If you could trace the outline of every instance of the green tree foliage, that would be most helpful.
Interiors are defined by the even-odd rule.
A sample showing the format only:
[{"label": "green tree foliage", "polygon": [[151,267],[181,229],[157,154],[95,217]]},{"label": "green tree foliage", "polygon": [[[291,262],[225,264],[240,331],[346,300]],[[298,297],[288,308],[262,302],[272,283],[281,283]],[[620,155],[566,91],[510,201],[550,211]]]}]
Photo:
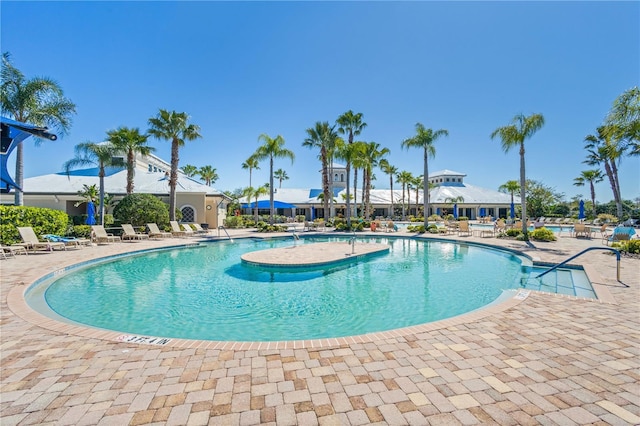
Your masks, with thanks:
[{"label": "green tree foliage", "polygon": [[[549,212],[551,214],[550,207],[561,203],[564,196],[564,194],[555,192],[549,187],[540,182],[533,180],[527,180],[526,185],[526,194],[527,216],[534,217],[547,216]],[[526,226],[526,221],[524,221]]]},{"label": "green tree foliage", "polygon": [[0,242],[4,245],[9,245],[20,242],[21,240],[17,227],[29,226],[32,227],[36,235],[52,234],[61,235],[67,235],[67,231],[69,224],[69,216],[63,211],[45,208],[17,206],[4,206],[0,205]]},{"label": "green tree foliage", "polygon": [[[2,66],[0,72],[0,111],[17,121],[54,129],[61,134],[66,133],[71,125],[71,116],[76,113],[76,105],[65,97],[61,86],[51,78],[39,77],[28,79],[16,68],[11,64],[9,52],[5,52],[2,56]],[[24,160],[23,143],[19,143],[15,151],[16,171],[14,178],[17,185],[22,189],[24,177]],[[15,205],[23,205],[23,194],[21,190],[15,189]]]},{"label": "green tree foliage", "polygon": [[[348,110],[337,118],[336,123],[338,126],[338,133],[347,136],[347,142],[349,145],[353,144],[354,136],[358,136],[367,127],[367,123],[363,121],[363,113],[355,113],[351,110]],[[350,188],[350,175],[351,163],[349,159],[347,159],[346,166],[346,191],[347,197],[346,214],[347,226],[350,226],[351,211],[350,202],[351,197]],[[354,183],[354,192],[357,186],[357,174]],[[356,201],[354,196],[354,205]]]},{"label": "green tree foliage", "polygon": [[119,223],[129,223],[135,226],[143,226],[149,223],[156,223],[161,227],[169,224],[169,213],[167,205],[158,198],[150,194],[132,194],[124,197],[116,206],[113,213],[115,220]]},{"label": "green tree foliage", "polygon": [[181,169],[184,174],[188,177],[195,177],[198,173],[198,168],[195,166],[189,164],[185,164]]}]

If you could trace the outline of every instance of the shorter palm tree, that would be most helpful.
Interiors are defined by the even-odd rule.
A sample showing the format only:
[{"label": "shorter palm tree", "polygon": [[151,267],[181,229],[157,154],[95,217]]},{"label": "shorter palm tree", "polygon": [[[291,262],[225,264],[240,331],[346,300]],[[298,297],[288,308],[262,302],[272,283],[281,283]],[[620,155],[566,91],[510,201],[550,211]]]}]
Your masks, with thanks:
[{"label": "shorter palm tree", "polygon": [[128,196],[133,193],[134,185],[135,163],[135,155],[138,153],[142,155],[148,155],[156,149],[147,145],[146,146],[149,135],[141,134],[138,128],[133,128],[122,127],[107,132],[107,141],[111,143],[115,149],[126,154],[127,178],[127,184],[126,191]]},{"label": "shorter palm tree", "polygon": [[595,188],[595,184],[604,181],[604,176],[601,170],[598,169],[582,171],[580,176],[574,179],[574,186],[584,186],[588,182],[590,186],[590,192],[592,204],[593,213],[593,217],[597,216],[595,197],[596,199]]},{"label": "shorter palm tree", "polygon": [[182,172],[188,177],[195,177],[198,173],[198,168],[195,166],[189,164],[185,164],[185,165],[181,167]]},{"label": "shorter palm tree", "polygon": [[273,183],[274,177],[274,158],[289,158],[293,162],[295,158],[295,154],[291,150],[284,148],[285,141],[283,137],[279,135],[273,138],[266,134],[261,134],[257,140],[265,142],[256,151],[253,155],[258,161],[268,159],[270,164],[269,182],[270,202],[270,224],[274,223],[275,210],[274,205],[274,187]]},{"label": "shorter palm tree", "polygon": [[249,171],[249,187],[253,186],[252,185],[252,171],[254,170],[258,170],[260,169],[259,165],[259,161],[253,156],[250,156],[246,161],[242,163],[241,167],[244,169],[248,169]]},{"label": "shorter palm tree", "polygon": [[219,177],[216,171],[216,169],[209,165],[203,166],[198,170],[197,174],[199,174],[202,180],[204,180],[206,185],[209,186],[216,182]]},{"label": "shorter palm tree", "polygon": [[285,170],[281,169],[279,169],[274,172],[274,176],[279,182],[279,188],[281,188],[282,182],[284,180],[288,180],[289,178]]},{"label": "shorter palm tree", "polygon": [[123,166],[124,164],[121,159],[113,156],[119,151],[111,144],[106,142],[100,143],[85,142],[75,146],[75,152],[76,156],[63,164],[65,171],[69,178],[71,170],[81,166],[93,165],[98,167],[99,187],[99,211],[100,223],[104,226],[105,201],[104,180],[106,167],[111,166]]}]

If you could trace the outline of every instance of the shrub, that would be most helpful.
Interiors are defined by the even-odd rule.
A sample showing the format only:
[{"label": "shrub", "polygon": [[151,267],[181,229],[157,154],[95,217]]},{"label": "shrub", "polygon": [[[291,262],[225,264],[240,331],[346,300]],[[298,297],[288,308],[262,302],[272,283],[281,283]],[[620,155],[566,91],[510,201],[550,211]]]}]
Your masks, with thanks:
[{"label": "shrub", "polygon": [[640,240],[628,240],[630,241],[615,242],[612,246],[623,252],[631,254],[640,254]]},{"label": "shrub", "polygon": [[116,206],[113,213],[114,219],[120,223],[127,223],[136,226],[143,226],[147,223],[157,223],[160,227],[169,223],[169,213],[168,206],[158,198],[150,194],[131,194],[124,197]]},{"label": "shrub", "polygon": [[557,239],[554,233],[550,230],[544,227],[541,227],[529,233],[529,235],[530,239],[540,241],[556,241]]},{"label": "shrub", "polygon": [[263,221],[259,221],[261,222],[258,222],[256,227],[258,232],[285,232],[288,230],[287,226],[281,225],[271,225]]},{"label": "shrub", "polygon": [[437,234],[440,232],[436,224],[430,224],[427,229],[428,232],[430,233]]},{"label": "shrub", "polygon": [[407,227],[407,231],[409,232],[424,233],[425,231],[424,223],[420,225],[408,225]]},{"label": "shrub", "polygon": [[66,234],[68,236],[70,236],[78,238],[90,238],[92,230],[91,226],[87,225],[75,225],[70,228]]},{"label": "shrub", "polygon": [[0,206],[0,241],[5,245],[10,245],[21,241],[17,227],[28,226],[32,227],[36,235],[52,234],[65,235],[68,226],[69,220],[67,213],[57,210],[45,208],[18,206]]},{"label": "shrub", "polygon": [[[244,216],[227,216],[224,221],[224,226],[228,228],[241,228],[245,226],[244,219],[243,221]],[[252,225],[252,227],[254,222],[251,218]]]}]

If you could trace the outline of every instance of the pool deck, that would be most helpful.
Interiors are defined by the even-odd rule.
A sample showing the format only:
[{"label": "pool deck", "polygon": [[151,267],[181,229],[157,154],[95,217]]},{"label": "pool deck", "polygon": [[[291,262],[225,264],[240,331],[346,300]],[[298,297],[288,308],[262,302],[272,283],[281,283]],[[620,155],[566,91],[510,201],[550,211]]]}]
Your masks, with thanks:
[{"label": "pool deck", "polygon": [[[331,339],[319,346],[297,346],[291,342],[257,343],[184,342],[165,346],[117,342],[109,332],[89,331],[92,335],[76,334],[76,328],[52,321],[39,321],[21,300],[22,291],[39,277],[75,263],[114,254],[197,241],[193,238],[118,243],[0,260],[0,364],[0,424],[111,425],[167,424],[172,425],[266,425],[461,424],[525,425],[530,424],[640,424],[640,260],[622,257],[620,282],[616,281],[616,258],[605,251],[589,251],[571,263],[584,265],[606,298],[598,301],[535,292],[466,315],[420,327],[343,339]],[[524,252],[538,261],[559,262],[587,247],[604,247],[599,239],[576,239],[563,234],[556,243],[524,242],[491,238],[423,235],[417,238],[439,238],[494,245]],[[228,230],[232,238],[266,236],[242,230]],[[415,236],[400,232],[376,236]]]}]

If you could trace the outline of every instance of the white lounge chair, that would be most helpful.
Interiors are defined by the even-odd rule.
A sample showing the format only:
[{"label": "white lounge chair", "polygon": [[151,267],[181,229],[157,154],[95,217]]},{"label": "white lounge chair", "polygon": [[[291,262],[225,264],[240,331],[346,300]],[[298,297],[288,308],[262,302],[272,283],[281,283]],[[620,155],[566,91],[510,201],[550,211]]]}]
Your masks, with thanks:
[{"label": "white lounge chair", "polygon": [[23,241],[23,243],[19,244],[25,247],[25,249],[34,251],[39,250],[43,250],[51,251],[57,249],[66,250],[66,245],[62,242],[40,241],[36,235],[32,227],[17,227],[18,230]]},{"label": "white lounge chair", "polygon": [[202,228],[202,226],[198,223],[192,223],[191,226],[195,229],[195,233],[200,235],[204,235],[209,234],[210,231],[207,229]]},{"label": "white lounge chair", "polygon": [[120,242],[121,238],[112,234],[106,232],[106,231],[102,225],[92,225],[93,234],[95,239],[96,243],[100,244],[101,243],[105,243]]},{"label": "white lounge chair", "polygon": [[177,221],[170,221],[171,231],[172,235],[175,236],[181,237],[185,237],[187,236],[186,232],[182,229],[181,228]]},{"label": "white lounge chair", "polygon": [[21,254],[28,255],[28,253],[25,247],[21,245],[13,245],[11,246],[0,246],[0,254],[1,258],[6,259],[10,257],[16,257],[17,254]]},{"label": "white lounge chair", "polygon": [[149,238],[172,238],[173,236],[172,232],[167,232],[161,231],[156,223],[147,223],[148,232]]},{"label": "white lounge chair", "polygon": [[149,239],[149,235],[138,232],[137,233],[131,224],[122,224],[123,232],[122,237],[121,235],[122,240],[138,240]]}]

